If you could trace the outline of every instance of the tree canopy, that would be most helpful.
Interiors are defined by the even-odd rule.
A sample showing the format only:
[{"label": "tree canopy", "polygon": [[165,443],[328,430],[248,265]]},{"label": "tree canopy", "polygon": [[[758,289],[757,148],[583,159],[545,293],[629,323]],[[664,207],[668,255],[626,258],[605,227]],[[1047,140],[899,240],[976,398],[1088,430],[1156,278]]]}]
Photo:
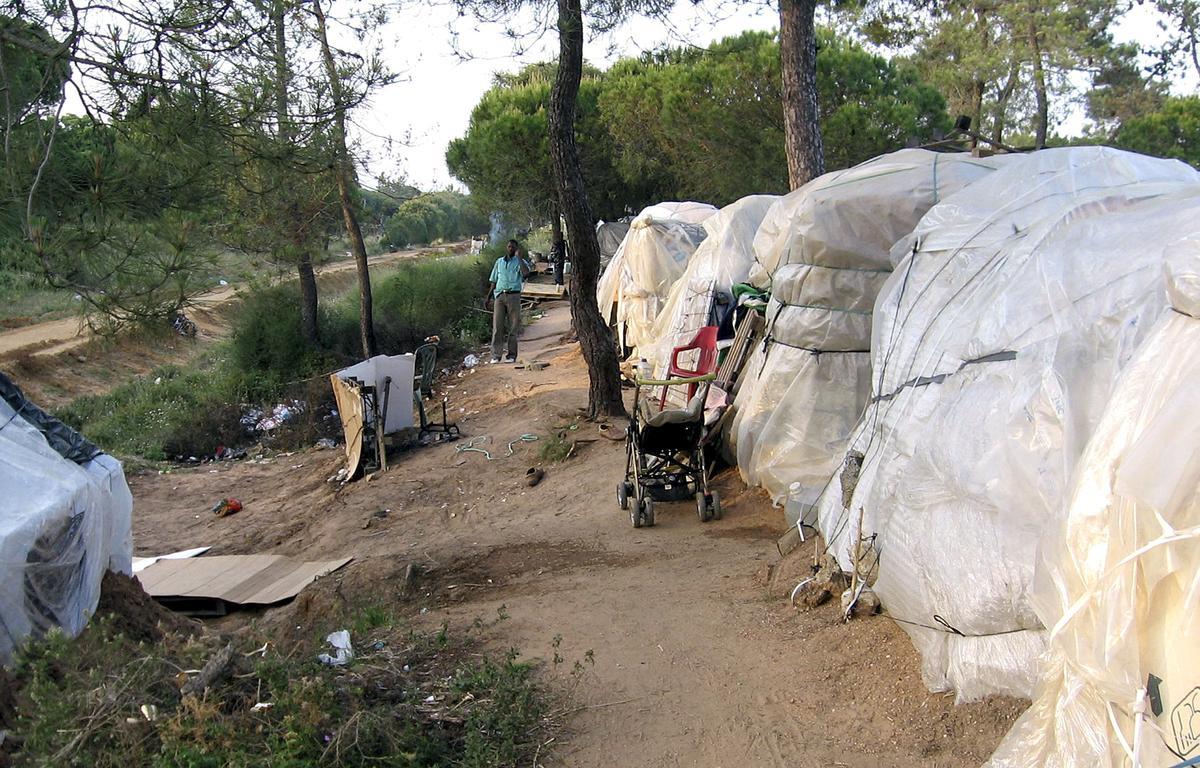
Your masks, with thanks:
[{"label": "tree canopy", "polygon": [[402,248],[409,245],[430,243],[439,240],[449,240],[487,233],[490,226],[488,218],[481,212],[472,198],[451,190],[445,190],[415,197],[402,203],[394,214],[385,221],[382,244],[390,248]]},{"label": "tree canopy", "polygon": [[[788,169],[784,151],[780,59],[777,37],[771,33],[749,32],[720,41],[707,50],[680,48],[617,62],[608,72],[589,71],[581,84],[576,132],[592,203],[601,217],[613,218],[662,199],[696,199],[723,205],[748,194],[788,190]],[[817,60],[821,124],[828,168],[846,167],[915,141],[928,141],[950,127],[944,100],[934,88],[921,82],[913,66],[889,61],[828,30],[820,30]],[[524,218],[544,220],[551,214],[552,198],[545,112],[549,91],[542,64],[498,80],[475,107],[466,136],[450,142],[446,159],[451,170],[488,207]]]},{"label": "tree canopy", "polygon": [[[518,220],[547,221],[552,215],[555,202],[550,158],[547,115],[554,66],[535,63],[512,75],[501,75],[473,109],[466,135],[450,142],[445,156],[451,173],[467,185],[480,206]],[[600,73],[589,69],[581,82],[576,131],[592,206],[597,216],[616,218],[623,214],[637,194],[613,167],[614,147],[600,116],[599,101],[603,85]]]},{"label": "tree canopy", "polygon": [[1121,124],[1114,137],[1114,145],[1146,154],[1182,160],[1200,169],[1200,96],[1166,97],[1160,109],[1126,119]]}]

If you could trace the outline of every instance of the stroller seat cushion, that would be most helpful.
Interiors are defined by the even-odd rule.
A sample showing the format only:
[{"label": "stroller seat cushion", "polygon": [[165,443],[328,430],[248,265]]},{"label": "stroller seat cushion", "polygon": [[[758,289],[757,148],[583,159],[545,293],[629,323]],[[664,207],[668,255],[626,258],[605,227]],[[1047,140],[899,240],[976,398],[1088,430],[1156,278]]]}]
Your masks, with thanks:
[{"label": "stroller seat cushion", "polygon": [[650,412],[648,401],[641,401],[642,413],[646,427],[657,427],[669,424],[676,424],[694,422],[702,419],[705,399],[703,390],[692,397],[686,408],[676,409],[668,409],[655,413]]}]

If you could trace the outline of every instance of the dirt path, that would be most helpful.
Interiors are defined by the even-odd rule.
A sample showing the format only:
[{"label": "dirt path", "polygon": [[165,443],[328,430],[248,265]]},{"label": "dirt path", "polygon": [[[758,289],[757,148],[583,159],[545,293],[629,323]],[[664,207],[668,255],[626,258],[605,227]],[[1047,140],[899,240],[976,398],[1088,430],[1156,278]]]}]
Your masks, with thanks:
[{"label": "dirt path", "polygon": [[[0,360],[26,355],[38,358],[48,358],[80,348],[92,340],[92,335],[80,319],[75,317],[44,322],[0,332]],[[237,298],[238,286],[227,285],[196,297],[192,312],[200,317],[201,330],[212,332],[219,323],[220,309]],[[425,249],[394,252],[371,257],[368,262],[371,267],[384,266],[403,259],[414,258],[430,251]],[[317,273],[319,279],[356,270],[354,261],[339,261],[319,268]]]},{"label": "dirt path", "polygon": [[[214,554],[272,552],[317,558],[352,555],[353,564],[307,589],[294,604],[266,612],[259,620],[286,636],[343,599],[371,597],[398,606],[416,622],[465,626],[477,618],[509,617],[484,629],[486,641],[499,650],[516,646],[527,657],[544,660],[551,675],[556,651],[567,663],[593,658],[573,695],[577,711],[542,763],[567,766],[971,766],[984,761],[1024,704],[1002,698],[956,708],[950,696],[927,693],[920,681],[918,657],[901,629],[882,617],[843,625],[831,604],[807,613],[793,610],[786,600],[812,552],[780,562],[773,543],[783,527],[782,515],[728,469],[717,478],[725,509],[724,520],[701,525],[691,504],[662,505],[656,528],[636,530],[616,507],[613,490],[623,471],[624,445],[599,436],[596,426],[582,423],[566,434],[581,439],[570,460],[549,467],[541,485],[527,489],[523,472],[536,462],[538,443],[515,443],[513,456],[489,461],[480,453],[457,451],[466,441],[423,447],[395,458],[388,473],[337,490],[326,481],[341,463],[340,451],[314,451],[258,462],[134,476],[136,551],[146,555],[211,544]],[[520,356],[550,361],[540,372],[487,365],[441,386],[467,436],[490,438],[483,447],[503,456],[507,442],[526,432],[547,436],[569,426],[586,399],[586,373],[576,347],[558,342],[567,321],[562,302],[527,332]],[[215,498],[239,496],[246,510],[221,520],[206,513]],[[416,585],[405,585],[403,575],[410,562],[420,569]],[[225,620],[227,629],[247,620],[237,615]]]}]

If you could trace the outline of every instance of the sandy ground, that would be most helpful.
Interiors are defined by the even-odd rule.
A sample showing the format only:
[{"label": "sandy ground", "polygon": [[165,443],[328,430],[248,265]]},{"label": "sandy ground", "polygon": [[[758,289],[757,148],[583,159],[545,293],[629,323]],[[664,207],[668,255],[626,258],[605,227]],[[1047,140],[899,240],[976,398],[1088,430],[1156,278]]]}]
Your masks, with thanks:
[{"label": "sandy ground", "polygon": [[[561,301],[525,333],[520,357],[550,361],[540,372],[488,365],[439,385],[466,437],[489,437],[483,446],[501,457],[457,451],[467,440],[411,450],[392,457],[390,471],[340,489],[326,481],[343,462],[340,450],[310,451],[256,463],[245,462],[134,476],[136,555],[150,555],[210,544],[213,554],[268,552],[320,559],[352,555],[353,563],[309,588],[292,604],[252,616],[286,634],[339,600],[369,597],[397,606],[416,623],[457,625],[508,615],[483,630],[486,643],[549,662],[557,650],[567,664],[593,657],[573,695],[576,711],[564,733],[541,756],[545,766],[974,766],[983,762],[1026,703],[1005,698],[954,707],[952,695],[928,693],[919,680],[919,659],[902,630],[883,617],[842,624],[832,604],[808,612],[791,608],[786,597],[812,558],[812,542],[782,562],[773,544],[783,529],[782,514],[728,469],[717,477],[725,519],[701,525],[692,504],[660,505],[656,528],[635,530],[616,505],[614,490],[623,473],[624,445],[601,437],[596,426],[575,418],[586,401],[586,372],[575,345],[559,341],[570,319]],[[571,459],[546,467],[546,478],[534,488],[524,486],[524,471],[537,463],[538,443],[516,443],[508,459],[504,446],[526,432],[546,437],[562,430],[579,442]],[[245,511],[225,519],[207,513],[214,500],[231,495],[243,500]],[[248,620],[244,612],[221,620],[227,628]],[[414,584],[403,581],[409,563],[419,570]]]}]

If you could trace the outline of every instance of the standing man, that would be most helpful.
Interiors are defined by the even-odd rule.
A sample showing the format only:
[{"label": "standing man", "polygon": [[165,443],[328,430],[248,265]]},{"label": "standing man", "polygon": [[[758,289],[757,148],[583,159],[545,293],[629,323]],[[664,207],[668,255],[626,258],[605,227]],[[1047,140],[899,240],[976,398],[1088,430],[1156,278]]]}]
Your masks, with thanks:
[{"label": "standing man", "polygon": [[560,236],[553,244],[551,248],[551,257],[553,268],[554,281],[555,285],[563,285],[564,281],[564,269],[567,258],[566,243]]},{"label": "standing man", "polygon": [[532,267],[519,253],[517,240],[508,240],[505,255],[496,260],[489,279],[489,301],[493,303],[492,363],[500,362],[502,349],[507,345],[507,353],[503,362],[516,362],[518,338],[520,327],[520,298],[524,278],[530,274]]}]

